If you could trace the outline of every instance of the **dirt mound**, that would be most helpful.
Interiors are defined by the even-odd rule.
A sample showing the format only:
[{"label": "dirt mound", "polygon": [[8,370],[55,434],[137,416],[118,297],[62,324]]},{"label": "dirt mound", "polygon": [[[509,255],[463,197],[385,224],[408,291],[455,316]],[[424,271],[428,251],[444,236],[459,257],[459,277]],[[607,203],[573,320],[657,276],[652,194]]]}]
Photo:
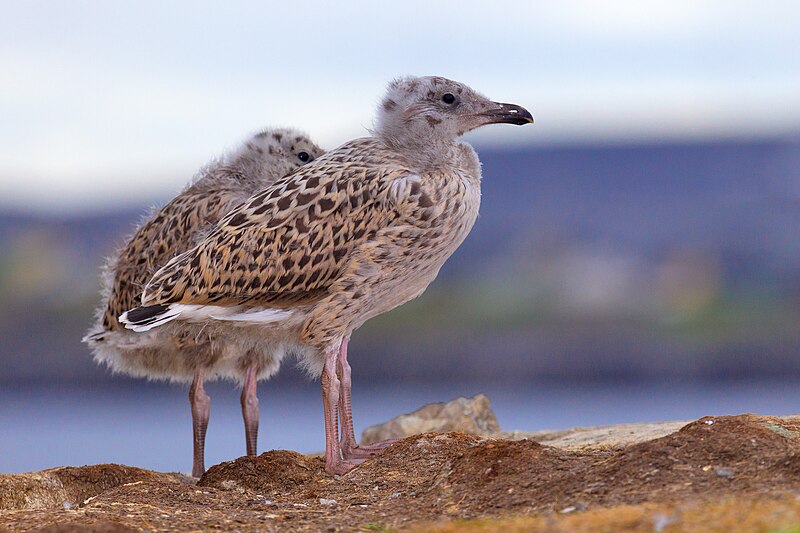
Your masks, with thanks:
[{"label": "dirt mound", "polygon": [[271,451],[254,458],[242,458],[212,467],[196,486],[175,477],[156,474],[131,482],[135,473],[93,471],[95,482],[83,472],[62,471],[61,476],[77,475],[81,495],[96,492],[98,486],[113,485],[77,509],[6,513],[0,516],[0,525],[19,530],[65,522],[90,525],[102,520],[115,525],[158,530],[206,529],[303,531],[396,528],[444,519],[485,517],[493,518],[511,514],[560,520],[585,510],[598,512],[648,502],[639,512],[651,530],[650,512],[676,517],[676,510],[731,501],[763,501],[784,498],[791,503],[800,483],[800,421],[750,415],[701,418],[666,436],[618,449],[565,450],[527,441],[512,441],[455,433],[429,433],[404,439],[342,477],[326,475],[322,459],[285,451]]},{"label": "dirt mound", "polygon": [[139,468],[115,464],[102,464],[98,465],[75,467],[60,467],[34,473],[10,475],[0,475],[0,509],[17,509],[74,508],[86,500],[116,486],[152,479],[168,480],[182,478],[177,474],[164,474]]},{"label": "dirt mound", "polygon": [[665,437],[633,445],[617,453],[592,472],[594,479],[607,478],[610,487],[608,503],[634,503],[689,493],[699,495],[721,491],[736,493],[784,488],[788,489],[799,481],[798,473],[800,446],[800,428],[795,421],[752,415],[706,417],[685,426],[679,431]]},{"label": "dirt mound", "polygon": [[344,476],[350,490],[354,489],[378,492],[391,491],[391,494],[423,494],[441,484],[452,468],[452,461],[464,455],[471,449],[488,439],[462,433],[452,432],[443,434],[429,433],[406,438],[386,449],[380,454]]},{"label": "dirt mound", "polygon": [[796,421],[750,415],[707,417],[691,423],[668,436],[636,444],[617,451],[568,452],[524,441],[496,441],[477,446],[462,458],[454,462],[449,481],[465,516],[476,516],[497,510],[525,512],[546,510],[581,509],[593,507],[711,496],[789,491],[795,490],[800,480],[800,428]]},{"label": "dirt mound", "polygon": [[492,441],[483,443],[454,460],[448,480],[455,501],[459,502],[460,515],[472,517],[490,512],[523,508],[535,509],[544,505],[564,508],[574,493],[579,492],[586,486],[584,479],[588,469],[594,460],[592,456],[574,452],[568,452],[525,440],[519,441]]},{"label": "dirt mound", "polygon": [[65,488],[69,499],[77,505],[111,488],[130,483],[153,479],[165,479],[163,475],[144,469],[115,464],[102,464],[97,465],[78,467],[64,467],[57,469],[54,473],[59,479]]},{"label": "dirt mound", "polygon": [[232,462],[224,462],[209,469],[198,482],[198,486],[219,488],[228,490],[239,488],[255,492],[286,494],[317,479],[324,473],[324,459],[317,457],[309,457],[295,452],[283,450],[273,450],[256,457],[242,457]]}]

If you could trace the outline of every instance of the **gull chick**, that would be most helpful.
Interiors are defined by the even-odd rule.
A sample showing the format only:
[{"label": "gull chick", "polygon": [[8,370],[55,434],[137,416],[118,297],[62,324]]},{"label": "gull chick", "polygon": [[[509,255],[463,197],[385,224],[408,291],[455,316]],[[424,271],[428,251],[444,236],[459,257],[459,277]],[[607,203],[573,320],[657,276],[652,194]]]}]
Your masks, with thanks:
[{"label": "gull chick", "polygon": [[203,389],[204,379],[224,377],[242,381],[242,404],[248,454],[255,455],[258,424],[257,380],[271,376],[278,368],[284,352],[276,349],[266,353],[254,354],[226,338],[225,332],[180,322],[145,334],[137,334],[124,328],[117,318],[122,312],[140,304],[143,287],[153,274],[173,257],[193,247],[204,238],[226,213],[244,201],[255,192],[321,155],[323,151],[304,134],[290,129],[267,129],[254,135],[226,156],[207,165],[179,195],[149,217],[105,268],[103,302],[97,312],[97,321],[83,340],[89,344],[96,362],[105,364],[114,371],[140,377],[191,383],[190,397],[194,434],[193,476],[201,476],[204,470],[204,442],[210,411],[210,399]]},{"label": "gull chick", "polygon": [[146,332],[173,322],[212,324],[231,321],[240,327],[239,341],[247,345],[257,339],[298,354],[307,371],[321,377],[326,438],[326,471],[343,474],[387,443],[361,448],[354,437],[351,402],[351,373],[346,351],[351,334],[367,320],[419,296],[436,277],[441,266],[466,238],[479,213],[481,177],[480,163],[472,147],[458,139],[466,132],[488,124],[503,123],[522,125],[534,122],[530,113],[520,106],[494,102],[463,84],[440,77],[406,77],[391,82],[380,106],[373,136],[350,141],[265,188],[223,218],[206,239],[159,270],[145,288],[141,306],[126,312],[120,319],[130,330]]}]

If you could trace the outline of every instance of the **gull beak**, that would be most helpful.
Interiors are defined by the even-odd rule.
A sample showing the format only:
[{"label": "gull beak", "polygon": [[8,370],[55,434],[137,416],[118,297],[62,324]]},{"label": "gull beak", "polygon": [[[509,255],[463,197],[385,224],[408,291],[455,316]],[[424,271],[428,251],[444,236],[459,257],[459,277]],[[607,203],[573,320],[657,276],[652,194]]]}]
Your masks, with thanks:
[{"label": "gull beak", "polygon": [[492,109],[479,113],[479,116],[485,119],[484,124],[490,124],[505,123],[517,125],[524,125],[534,122],[533,115],[523,107],[513,104],[492,102]]}]

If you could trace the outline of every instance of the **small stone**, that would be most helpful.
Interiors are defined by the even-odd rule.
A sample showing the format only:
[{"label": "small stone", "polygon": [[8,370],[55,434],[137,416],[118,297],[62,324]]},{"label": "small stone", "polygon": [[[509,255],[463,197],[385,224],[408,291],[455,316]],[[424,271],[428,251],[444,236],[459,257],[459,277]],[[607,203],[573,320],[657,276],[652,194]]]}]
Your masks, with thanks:
[{"label": "small stone", "polygon": [[396,493],[392,493],[389,497],[391,499],[397,498],[401,496],[403,494],[399,492],[394,492]]},{"label": "small stone", "polygon": [[735,474],[734,470],[732,468],[724,467],[718,467],[714,469],[715,476],[716,475],[719,477],[729,478],[733,478]]},{"label": "small stone", "polygon": [[567,514],[576,511],[577,508],[574,506],[569,506],[559,511],[559,513],[563,514]]},{"label": "small stone", "polygon": [[320,498],[319,501],[321,505],[334,505],[338,503],[337,500],[334,499]]},{"label": "small stone", "polygon": [[438,432],[461,431],[465,433],[479,435],[492,435],[499,432],[500,428],[496,418],[491,408],[489,399],[484,394],[479,394],[471,398],[460,397],[449,402],[428,404],[413,412],[408,414],[401,415],[387,422],[366,428],[362,434],[361,444],[369,444],[384,440],[403,438],[412,435],[429,432]]},{"label": "small stone", "polygon": [[236,480],[225,480],[221,482],[221,487],[226,490],[232,490],[241,493],[245,492],[244,488],[239,485]]}]

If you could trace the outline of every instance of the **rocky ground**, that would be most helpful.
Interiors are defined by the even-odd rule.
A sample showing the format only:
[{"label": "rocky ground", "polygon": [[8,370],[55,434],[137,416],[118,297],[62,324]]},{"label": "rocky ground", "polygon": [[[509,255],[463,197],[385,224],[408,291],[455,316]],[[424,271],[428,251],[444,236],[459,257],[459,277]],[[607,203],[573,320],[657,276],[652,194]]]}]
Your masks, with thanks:
[{"label": "rocky ground", "polygon": [[[0,531],[183,531],[190,530],[277,531],[377,531],[389,529],[424,531],[532,531],[772,531],[800,530],[800,419],[747,415],[705,418],[686,423],[616,426],[530,434],[498,433],[485,398],[440,405],[408,416],[443,430],[407,437],[341,478],[324,473],[322,458],[278,450],[215,465],[198,482],[179,474],[165,474],[119,465],[67,467],[20,475],[0,475]],[[393,420],[382,428],[372,428],[368,436],[398,435],[416,426],[409,418]],[[464,428],[475,433],[493,432],[492,437],[449,431],[457,418]],[[441,422],[447,411],[451,422]]]}]

